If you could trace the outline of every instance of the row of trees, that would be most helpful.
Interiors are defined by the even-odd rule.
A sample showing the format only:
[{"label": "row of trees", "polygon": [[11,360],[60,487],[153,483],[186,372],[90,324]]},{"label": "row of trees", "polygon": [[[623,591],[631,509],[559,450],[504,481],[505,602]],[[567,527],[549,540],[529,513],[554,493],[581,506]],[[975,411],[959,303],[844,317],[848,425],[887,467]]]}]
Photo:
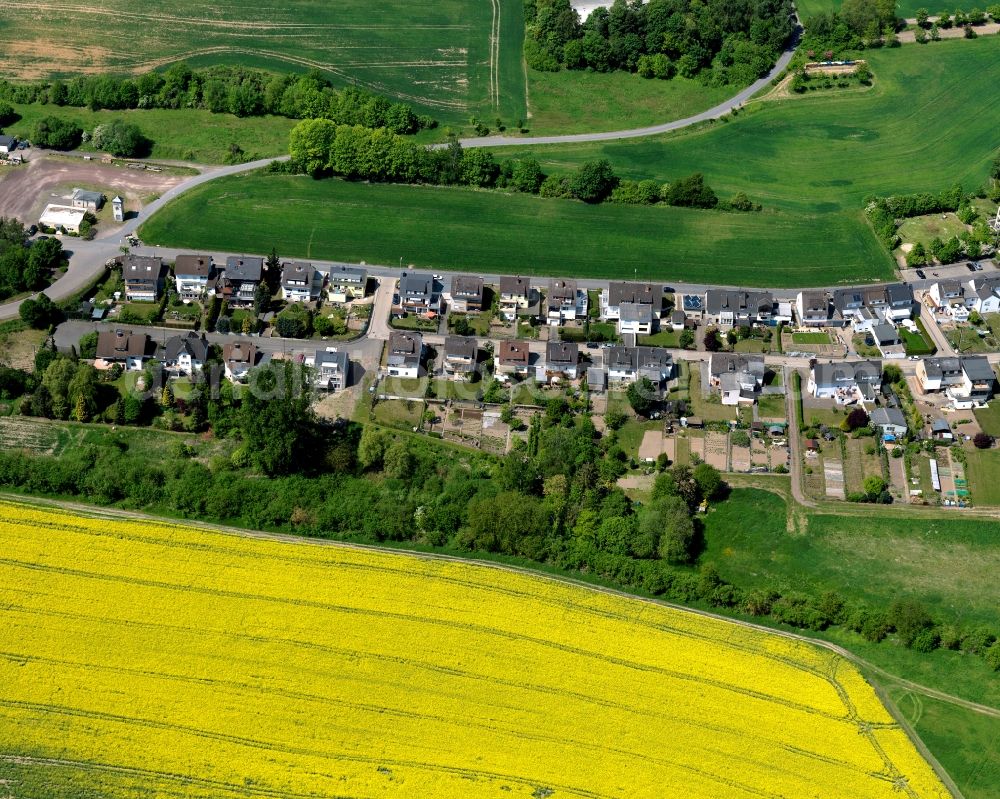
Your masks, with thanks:
[{"label": "row of trees", "polygon": [[177,62],[163,72],[150,72],[135,78],[110,75],[79,76],[67,82],[58,80],[33,83],[0,82],[0,100],[25,104],[35,103],[101,109],[195,108],[245,117],[272,114],[296,119],[322,117],[344,124],[358,124],[370,127],[384,127],[403,135],[437,124],[431,117],[418,117],[409,105],[392,102],[384,97],[353,87],[338,90],[317,70],[300,75],[276,74],[244,67],[222,66],[193,69],[184,62]]},{"label": "row of trees", "polygon": [[23,291],[35,291],[47,285],[50,274],[62,264],[62,244],[56,239],[43,239],[33,241],[30,246],[26,246],[27,232],[22,223],[13,218],[0,217],[0,301]]},{"label": "row of trees", "polygon": [[137,125],[118,119],[97,126],[91,131],[86,131],[76,120],[54,115],[49,115],[38,120],[34,125],[31,132],[32,143],[36,146],[59,150],[73,150],[89,140],[96,148],[122,158],[143,157],[149,155],[153,142],[145,136]]},{"label": "row of trees", "polygon": [[537,70],[588,69],[603,72],[618,70],[637,72],[644,77],[666,79],[676,74],[689,78],[701,74],[706,81],[715,85],[749,83],[769,71],[792,31],[792,5],[786,0],[655,0],[616,0],[609,9],[596,8],[583,24],[568,0],[528,0],[525,4],[527,29],[525,55],[528,65]]},{"label": "row of trees", "polygon": [[473,186],[480,188],[502,188],[549,197],[577,199],[589,203],[608,201],[630,204],[666,204],[678,206],[748,211],[760,209],[745,194],[739,193],[731,201],[722,203],[700,173],[664,185],[651,181],[620,180],[606,159],[585,163],[569,176],[546,176],[535,159],[507,160],[498,163],[491,151],[480,148],[466,150],[454,139],[445,148],[430,150],[383,129],[370,129],[357,126],[338,126],[326,119],[303,120],[290,132],[290,166],[274,165],[275,171],[288,168],[317,177],[336,175],[355,180]]}]

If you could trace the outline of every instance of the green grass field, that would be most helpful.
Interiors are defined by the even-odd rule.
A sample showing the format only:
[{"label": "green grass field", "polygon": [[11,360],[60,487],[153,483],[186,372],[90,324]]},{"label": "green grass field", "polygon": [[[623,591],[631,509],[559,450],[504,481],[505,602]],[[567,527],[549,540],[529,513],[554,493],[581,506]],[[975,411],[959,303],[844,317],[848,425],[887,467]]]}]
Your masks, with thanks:
[{"label": "green grass field", "polygon": [[665,181],[700,171],[722,197],[743,190],[766,207],[800,213],[802,242],[816,243],[818,234],[825,243],[826,229],[835,219],[851,227],[860,238],[862,200],[868,195],[941,190],[957,180],[970,189],[983,183],[998,146],[995,115],[971,112],[993,89],[993,68],[1000,54],[1000,37],[982,37],[978,40],[942,42],[932,52],[916,46],[865,52],[876,78],[873,91],[860,94],[808,96],[753,104],[734,119],[664,136],[632,140],[510,149],[512,155],[531,151],[549,172],[567,172],[587,161],[607,157],[622,177]]},{"label": "green grass field", "polygon": [[803,216],[781,212],[738,214],[662,207],[637,207],[606,204],[591,206],[577,202],[454,188],[359,184],[336,180],[314,181],[307,178],[256,174],[217,180],[189,192],[154,216],[142,229],[143,239],[152,244],[268,253],[274,245],[283,255],[383,264],[408,263],[425,268],[507,273],[515,263],[520,273],[588,277],[636,276],[650,279],[703,281],[708,268],[718,283],[783,286],[822,285],[835,279],[860,281],[870,277],[890,278],[889,260],[873,236],[853,214],[823,216],[824,248],[816,248],[801,229]]},{"label": "green grass field", "polygon": [[[151,158],[181,160],[210,164],[222,163],[232,142],[238,144],[250,158],[276,156],[287,153],[289,132],[297,121],[274,116],[240,118],[230,114],[216,114],[206,111],[189,109],[163,110],[91,111],[85,108],[56,107],[49,105],[19,105],[15,108],[21,119],[5,128],[4,132],[31,140],[37,119],[52,115],[75,121],[87,131],[115,119],[123,119],[136,124],[153,143]],[[94,150],[85,144],[83,150]]]},{"label": "green grass field", "polygon": [[627,72],[602,73],[573,70],[564,70],[554,73],[529,70],[529,105],[531,116],[525,123],[530,135],[543,135],[570,132],[597,131],[646,126],[693,115],[714,106],[736,93],[740,87],[707,88],[695,80],[676,77],[670,80],[648,80]]},{"label": "green grass field", "polygon": [[107,0],[98,5],[65,7],[51,0],[27,3],[9,3],[0,8],[0,70],[25,79],[96,71],[141,72],[184,59],[194,64],[231,63],[285,70],[319,69],[341,85],[356,85],[408,101],[442,119],[467,121],[469,115],[512,118],[525,115],[525,77],[522,64],[523,10],[518,0],[494,0],[484,3],[444,0],[433,3],[409,3],[398,0],[343,0],[334,4],[309,0],[251,6],[232,0],[203,5],[193,0],[163,0],[150,7],[138,7],[123,0]]},{"label": "green grass field", "polygon": [[[946,8],[951,16],[957,8],[966,11],[977,9],[982,10],[985,5],[974,0],[956,0],[952,2],[941,2],[941,0],[901,0],[897,4],[897,13],[899,17],[910,19],[915,17],[918,9],[926,9],[930,15],[936,15]],[[819,13],[838,11],[842,4],[842,0],[796,0],[795,4],[802,20],[806,21],[809,17]]]},{"label": "green grass field", "polygon": [[1000,450],[994,449],[983,450],[969,449],[966,451],[967,461],[967,474],[974,503],[981,505],[1000,505]]}]

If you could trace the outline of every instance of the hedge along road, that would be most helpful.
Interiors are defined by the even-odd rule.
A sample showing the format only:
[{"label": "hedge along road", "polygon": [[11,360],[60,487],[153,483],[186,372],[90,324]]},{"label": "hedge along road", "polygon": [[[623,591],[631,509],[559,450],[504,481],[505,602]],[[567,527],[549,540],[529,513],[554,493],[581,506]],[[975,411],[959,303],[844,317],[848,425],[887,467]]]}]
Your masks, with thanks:
[{"label": "hedge along road", "polygon": [[[276,161],[288,161],[288,155],[231,166],[204,168],[201,173],[179,184],[145,207],[140,215],[128,220],[123,227],[106,236],[100,237],[91,242],[70,238],[63,240],[71,254],[68,271],[43,292],[52,300],[58,302],[66,300],[83,291],[100,273],[107,261],[120,254],[121,241],[136,231],[141,222],[146,222],[168,202],[211,180],[254,170]],[[615,131],[538,137],[513,137],[497,136],[461,139],[460,143],[466,147],[510,146],[607,141],[652,136],[685,128],[702,122],[719,118],[742,106],[746,101],[769,84],[771,80],[788,66],[800,41],[802,30],[796,19],[794,31],[787,47],[768,74],[719,105],[693,116],[648,127]],[[0,320],[16,318],[23,300],[0,304]],[[431,147],[443,147],[448,145],[440,144]]]}]

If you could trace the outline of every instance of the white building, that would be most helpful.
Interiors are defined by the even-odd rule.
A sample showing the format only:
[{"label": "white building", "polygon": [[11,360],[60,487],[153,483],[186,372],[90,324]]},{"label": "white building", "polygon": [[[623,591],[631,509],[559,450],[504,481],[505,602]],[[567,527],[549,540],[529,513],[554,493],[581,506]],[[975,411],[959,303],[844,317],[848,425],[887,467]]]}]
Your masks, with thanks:
[{"label": "white building", "polygon": [[50,204],[45,207],[39,219],[39,225],[44,228],[50,228],[60,232],[79,234],[81,225],[87,212],[83,209],[64,205]]}]

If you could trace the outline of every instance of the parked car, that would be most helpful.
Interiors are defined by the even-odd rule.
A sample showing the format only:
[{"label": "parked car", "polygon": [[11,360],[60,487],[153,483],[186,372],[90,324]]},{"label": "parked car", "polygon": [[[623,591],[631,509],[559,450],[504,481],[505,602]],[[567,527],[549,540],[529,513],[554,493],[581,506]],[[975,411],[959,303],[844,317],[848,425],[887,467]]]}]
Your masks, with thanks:
[{"label": "parked car", "polygon": [[922,280],[927,278],[926,277],[926,273],[921,269],[917,269],[915,273],[918,278]]},{"label": "parked car", "polygon": [[981,263],[977,262],[973,262],[973,266],[976,272],[977,271],[982,271],[983,267]]},{"label": "parked car", "polygon": [[33,224],[27,229],[27,234],[29,237],[35,235],[38,231],[37,225]]},{"label": "parked car", "polygon": [[974,272],[977,271],[976,265],[975,264],[971,262],[967,262],[966,267],[970,272]]}]

